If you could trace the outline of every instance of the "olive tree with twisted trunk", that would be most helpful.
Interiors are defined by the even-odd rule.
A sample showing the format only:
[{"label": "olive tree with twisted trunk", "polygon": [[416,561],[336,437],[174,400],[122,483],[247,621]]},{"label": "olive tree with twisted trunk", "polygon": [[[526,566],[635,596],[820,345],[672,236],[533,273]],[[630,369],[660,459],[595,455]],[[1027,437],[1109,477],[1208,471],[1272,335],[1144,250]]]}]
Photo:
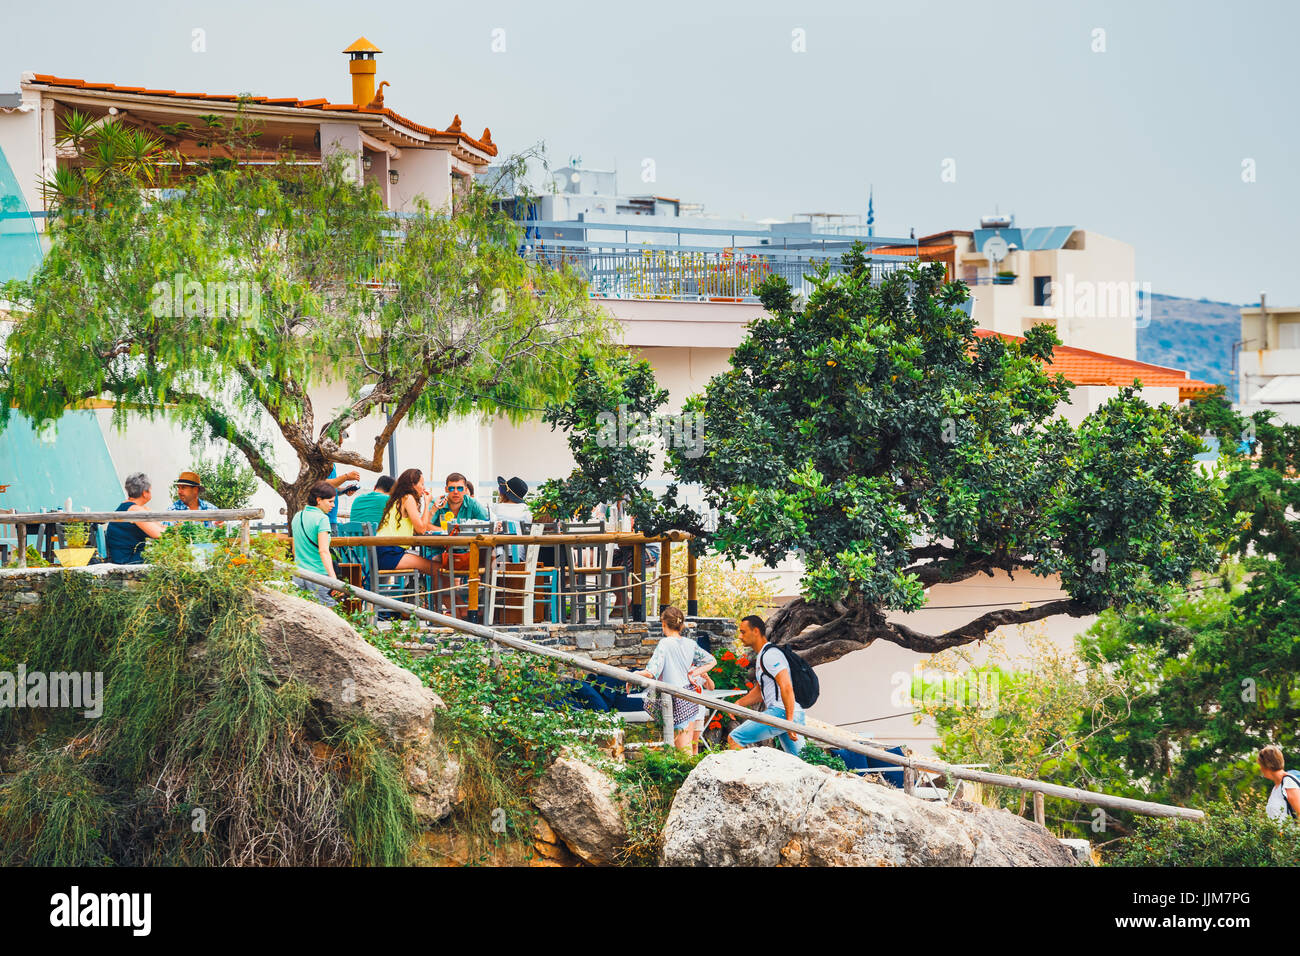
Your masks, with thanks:
[{"label": "olive tree with twisted trunk", "polygon": [[[724,371],[686,405],[704,416],[705,453],[694,459],[670,452],[674,472],[681,480],[700,484],[720,517],[712,546],[735,559],[754,554],[772,565],[796,553],[806,566],[800,598],[778,609],[768,621],[770,637],[820,664],[883,640],[926,654],[980,640],[997,628],[1062,614],[1088,616],[1108,607],[1159,606],[1163,588],[1217,565],[1222,508],[1220,489],[1194,463],[1201,444],[1168,406],[1153,406],[1128,387],[1075,427],[1055,413],[1071,386],[1050,370],[1055,333],[1037,326],[1020,341],[977,335],[974,320],[960,307],[968,293],[961,283],[945,284],[941,265],[915,266],[874,281],[861,247],[844,257],[843,273],[819,272],[806,303],[797,303],[787,283],[774,276],[759,288],[766,314],[754,321]],[[933,634],[888,618],[891,613],[922,609],[930,586],[998,573],[1059,577],[1067,598],[990,610],[955,628]]]}]

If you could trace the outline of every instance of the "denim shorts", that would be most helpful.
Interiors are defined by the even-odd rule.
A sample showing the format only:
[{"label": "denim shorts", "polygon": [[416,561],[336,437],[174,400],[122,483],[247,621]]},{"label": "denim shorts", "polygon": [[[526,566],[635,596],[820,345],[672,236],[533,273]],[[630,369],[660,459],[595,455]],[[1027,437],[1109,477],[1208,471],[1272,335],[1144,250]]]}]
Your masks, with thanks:
[{"label": "denim shorts", "polygon": [[329,608],[336,607],[338,602],[330,595],[330,588],[295,576],[291,579],[293,584],[314,595],[316,601]]},{"label": "denim shorts", "polygon": [[395,546],[376,546],[376,557],[380,570],[387,571],[395,570],[403,557],[408,553],[413,553],[404,548]]},{"label": "denim shorts", "polygon": [[[798,742],[792,741],[786,732],[770,725],[751,720],[747,720],[731,731],[729,738],[741,747],[752,746],[762,741],[775,738],[778,744],[789,753],[798,755],[803,748],[804,740],[802,735]],[[779,718],[785,718],[784,707],[776,706],[765,710],[766,714]],[[805,714],[802,708],[797,707],[792,721],[799,724],[805,724]]]}]

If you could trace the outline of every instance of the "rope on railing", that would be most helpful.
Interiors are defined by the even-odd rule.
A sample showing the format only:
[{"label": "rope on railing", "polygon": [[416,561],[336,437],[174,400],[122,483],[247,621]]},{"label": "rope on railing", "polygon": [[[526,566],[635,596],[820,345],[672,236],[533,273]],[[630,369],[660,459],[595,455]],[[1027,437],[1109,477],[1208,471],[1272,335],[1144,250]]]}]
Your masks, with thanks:
[{"label": "rope on railing", "polygon": [[1028,779],[958,767],[938,761],[898,755],[828,729],[807,726],[680,688],[562,650],[537,644],[489,627],[465,621],[388,598],[339,580],[294,567],[293,573],[305,580],[347,593],[383,608],[411,615],[434,624],[486,639],[493,644],[556,660],[575,668],[609,677],[757,722],[911,770],[943,774],[957,779],[989,784],[1147,816],[1196,820],[1205,819],[1204,811],[1121,797]]}]

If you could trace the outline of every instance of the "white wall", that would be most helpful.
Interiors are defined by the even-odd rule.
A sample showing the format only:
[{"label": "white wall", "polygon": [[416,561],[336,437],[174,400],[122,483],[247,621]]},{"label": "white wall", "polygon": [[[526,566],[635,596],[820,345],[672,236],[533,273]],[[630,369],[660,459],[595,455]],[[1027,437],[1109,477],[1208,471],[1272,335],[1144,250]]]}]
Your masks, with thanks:
[{"label": "white wall", "polygon": [[[897,687],[909,678],[917,664],[923,664],[930,657],[879,640],[867,648],[816,668],[822,690],[820,700],[808,713],[832,724],[851,724],[849,729],[890,745],[905,744],[922,754],[929,755],[938,738],[932,721],[925,717],[919,724],[906,712],[920,706],[912,703],[901,707],[891,701]],[[984,613],[989,607],[952,607],[958,605],[1015,606],[1019,600],[1049,600],[1065,596],[1057,578],[1038,578],[1023,572],[1012,579],[1000,571],[993,579],[982,575],[960,583],[935,586],[928,590],[929,606],[911,614],[891,614],[888,618],[927,633],[940,633],[961,625]],[[1073,636],[1089,628],[1096,617],[1074,618],[1059,614],[1026,627],[1043,629],[1054,645],[1064,648],[1073,647]],[[1012,658],[1024,657],[1026,648],[1020,627],[1003,627],[994,632]],[[969,646],[978,665],[987,662],[988,646]]]}]

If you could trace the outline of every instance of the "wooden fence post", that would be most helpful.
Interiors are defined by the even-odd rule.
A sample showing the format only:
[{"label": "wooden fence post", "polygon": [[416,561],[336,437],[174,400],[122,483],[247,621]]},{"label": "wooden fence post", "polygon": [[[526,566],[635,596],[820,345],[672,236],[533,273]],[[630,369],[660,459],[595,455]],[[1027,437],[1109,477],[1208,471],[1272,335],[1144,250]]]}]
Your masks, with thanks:
[{"label": "wooden fence post", "polygon": [[[479,548],[476,544],[470,547],[469,560],[468,583],[468,602],[467,607],[468,619],[474,622],[478,622],[479,596]],[[449,559],[453,567],[452,574],[454,587],[454,559]]]},{"label": "wooden fence post", "polygon": [[660,692],[659,697],[663,722],[663,737],[666,747],[671,748],[675,746],[674,698],[668,694]]},{"label": "wooden fence post", "polygon": [[903,774],[903,787],[905,794],[911,796],[915,794],[916,772],[912,766],[904,767]]},{"label": "wooden fence post", "polygon": [[634,590],[635,599],[633,616],[635,621],[642,621],[646,620],[645,597],[645,551],[643,542],[636,542],[634,546],[634,575],[636,582]]},{"label": "wooden fence post", "polygon": [[250,520],[246,518],[241,521],[241,527],[239,539],[239,545],[241,553],[247,554],[250,548]]},{"label": "wooden fence post", "polygon": [[1040,826],[1045,826],[1045,801],[1044,794],[1038,790],[1033,793],[1033,810],[1035,822]]},{"label": "wooden fence post", "polygon": [[699,609],[697,585],[697,558],[688,541],[687,546],[687,615],[696,618],[699,614]]},{"label": "wooden fence post", "polygon": [[671,603],[671,595],[670,591],[671,577],[672,542],[665,538],[661,543],[659,594],[659,611],[662,615],[662,609]]},{"label": "wooden fence post", "polygon": [[18,553],[17,558],[17,568],[26,568],[27,564],[27,555],[26,526],[21,524],[15,525],[16,531],[16,541]]}]

